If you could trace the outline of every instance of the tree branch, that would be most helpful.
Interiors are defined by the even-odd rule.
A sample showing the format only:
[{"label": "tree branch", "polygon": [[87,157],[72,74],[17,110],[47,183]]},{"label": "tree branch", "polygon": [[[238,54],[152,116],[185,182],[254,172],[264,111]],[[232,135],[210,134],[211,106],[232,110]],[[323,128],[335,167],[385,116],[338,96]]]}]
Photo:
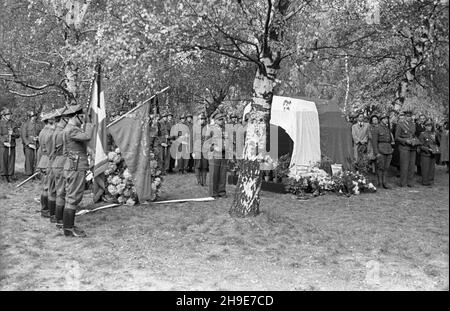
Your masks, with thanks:
[{"label": "tree branch", "polygon": [[8,92],[22,97],[34,97],[41,96],[47,94],[47,92],[41,92],[30,94],[26,94],[17,92],[12,90],[8,90]]}]

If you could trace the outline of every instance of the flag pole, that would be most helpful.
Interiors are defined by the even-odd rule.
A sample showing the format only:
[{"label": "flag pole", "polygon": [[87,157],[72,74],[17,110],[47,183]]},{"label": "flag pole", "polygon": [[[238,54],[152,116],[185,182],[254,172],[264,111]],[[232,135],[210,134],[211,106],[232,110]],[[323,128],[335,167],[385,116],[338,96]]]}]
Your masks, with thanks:
[{"label": "flag pole", "polygon": [[149,98],[126,113],[106,126],[107,128],[118,122],[118,121],[122,119],[139,108],[158,95],[168,90],[170,88],[169,86],[157,92]]}]

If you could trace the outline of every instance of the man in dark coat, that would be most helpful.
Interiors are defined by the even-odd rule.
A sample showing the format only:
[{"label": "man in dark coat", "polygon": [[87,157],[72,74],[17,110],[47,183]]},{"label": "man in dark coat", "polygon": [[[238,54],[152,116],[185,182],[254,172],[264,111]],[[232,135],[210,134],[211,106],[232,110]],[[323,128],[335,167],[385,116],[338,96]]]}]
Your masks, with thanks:
[{"label": "man in dark coat", "polygon": [[2,112],[0,118],[0,174],[3,180],[7,182],[11,182],[14,176],[15,169],[16,149],[16,141],[20,136],[19,130],[15,122],[11,118],[11,111],[6,107]]},{"label": "man in dark coat", "polygon": [[421,132],[419,137],[420,143],[421,141],[420,152],[421,173],[422,179],[422,184],[426,186],[430,186],[434,183],[435,167],[436,161],[435,157],[439,152],[436,140],[436,136],[433,130],[433,124],[430,120],[425,123],[425,131]]},{"label": "man in dark coat", "polygon": [[36,118],[36,114],[32,111],[27,112],[28,117],[28,121],[24,122],[21,128],[21,135],[25,160],[25,174],[29,176],[34,174],[37,162],[37,151],[39,147],[38,141],[38,137],[39,133],[42,128],[41,124],[37,122]]},{"label": "man in dark coat", "polygon": [[399,122],[396,127],[395,135],[395,139],[399,146],[400,168],[400,187],[404,187],[406,185],[409,187],[413,187],[414,183],[414,177],[416,156],[417,148],[420,143],[417,137],[415,136],[416,130],[414,121],[412,119],[412,111],[405,111],[405,120]]}]

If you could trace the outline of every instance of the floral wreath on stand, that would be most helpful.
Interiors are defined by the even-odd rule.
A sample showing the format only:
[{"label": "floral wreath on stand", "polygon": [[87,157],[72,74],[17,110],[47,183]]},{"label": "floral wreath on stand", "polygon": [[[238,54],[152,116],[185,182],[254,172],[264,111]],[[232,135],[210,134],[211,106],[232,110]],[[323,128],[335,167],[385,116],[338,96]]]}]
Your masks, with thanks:
[{"label": "floral wreath on stand", "polygon": [[[122,156],[119,147],[108,153],[108,165],[105,171],[106,181],[106,192],[105,196],[107,201],[132,206],[138,203],[139,201],[132,174],[130,173]],[[151,188],[152,190],[152,196],[150,200],[154,201],[158,199],[160,194],[162,183],[161,170],[159,169],[155,154],[152,152],[150,155],[150,169],[152,180]]]}]

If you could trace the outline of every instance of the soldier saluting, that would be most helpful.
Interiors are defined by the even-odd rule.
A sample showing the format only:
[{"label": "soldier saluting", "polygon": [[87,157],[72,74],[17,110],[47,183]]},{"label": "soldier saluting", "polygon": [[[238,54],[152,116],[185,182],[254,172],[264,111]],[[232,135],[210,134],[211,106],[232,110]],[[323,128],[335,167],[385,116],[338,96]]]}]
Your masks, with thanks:
[{"label": "soldier saluting", "polygon": [[65,160],[64,169],[64,174],[66,189],[65,206],[63,212],[63,228],[65,236],[82,237],[86,236],[85,232],[74,225],[76,209],[82,199],[85,186],[85,176],[86,172],[89,168],[87,150],[87,145],[93,134],[93,125],[90,123],[86,123],[85,130],[82,129],[84,116],[82,107],[79,105],[68,106],[63,115],[68,118],[68,123],[63,131],[64,151]]}]

